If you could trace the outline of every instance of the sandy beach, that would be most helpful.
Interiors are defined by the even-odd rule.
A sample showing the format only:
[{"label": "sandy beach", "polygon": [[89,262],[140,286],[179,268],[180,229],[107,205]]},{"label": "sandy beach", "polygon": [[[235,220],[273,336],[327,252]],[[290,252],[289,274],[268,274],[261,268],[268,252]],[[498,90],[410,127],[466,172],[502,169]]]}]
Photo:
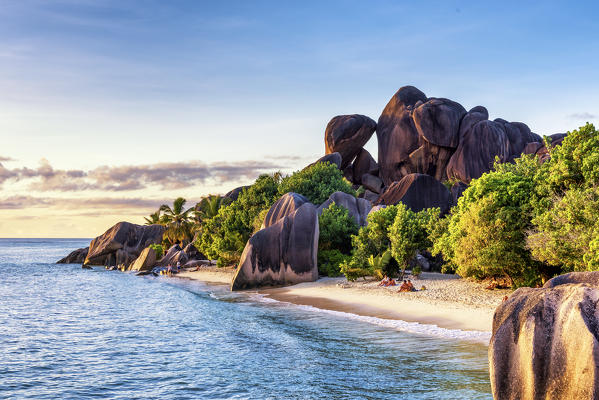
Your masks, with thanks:
[{"label": "sandy beach", "polygon": [[[315,282],[303,283],[286,287],[261,289],[257,292],[275,300],[324,309],[353,313],[359,315],[436,325],[442,328],[483,331],[491,332],[494,310],[501,302],[504,296],[509,295],[510,290],[486,290],[482,284],[462,279],[456,276],[436,273],[424,273],[417,279],[412,278],[414,285],[420,291],[405,293],[398,292],[399,286],[389,287],[378,287],[378,281],[361,279],[355,282],[348,282],[344,277],[334,278],[322,278]],[[179,277],[217,284],[229,284],[235,272],[235,268],[219,268],[212,266],[203,266],[197,271],[186,271],[179,273]],[[426,290],[420,290],[424,285]]]}]

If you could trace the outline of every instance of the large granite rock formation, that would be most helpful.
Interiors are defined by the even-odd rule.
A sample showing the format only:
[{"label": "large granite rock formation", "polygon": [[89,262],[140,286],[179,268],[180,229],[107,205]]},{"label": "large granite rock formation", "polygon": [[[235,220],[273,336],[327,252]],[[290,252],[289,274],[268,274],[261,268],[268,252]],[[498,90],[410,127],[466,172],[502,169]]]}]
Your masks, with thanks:
[{"label": "large granite rock formation", "polygon": [[266,228],[274,224],[284,217],[293,213],[301,206],[306,203],[309,202],[307,198],[297,193],[290,192],[283,195],[270,207],[264,219],[261,229]]},{"label": "large granite rock formation", "polygon": [[531,131],[525,124],[518,122],[510,122],[500,119],[488,121],[488,112],[483,106],[477,106],[467,112],[459,103],[443,98],[427,98],[425,94],[412,86],[401,87],[391,99],[381,114],[377,125],[379,175],[386,187],[412,173],[428,174],[441,181],[451,178],[467,183],[491,169],[497,156],[501,162],[511,162],[521,154],[530,143],[542,143],[542,138]]},{"label": "large granite rock formation", "polygon": [[318,215],[320,216],[324,210],[334,203],[338,206],[346,208],[350,216],[354,218],[355,222],[360,226],[364,226],[366,223],[366,218],[372,207],[371,201],[361,198],[356,198],[355,196],[342,192],[335,192],[323,203],[318,208]]},{"label": "large granite rock formation", "polygon": [[156,266],[163,267],[170,265],[175,267],[179,263],[183,266],[189,259],[189,257],[182,247],[177,244],[173,244],[167,251],[161,259],[156,262]]},{"label": "large granite rock formation", "polygon": [[352,115],[342,115],[334,117],[328,124],[325,131],[325,153],[328,154],[336,152],[340,153],[342,159],[341,170],[348,166],[373,134],[376,128],[376,122],[370,118],[363,115],[354,114]]},{"label": "large granite rock formation", "polygon": [[395,205],[401,202],[413,211],[417,212],[426,208],[439,207],[441,210],[441,214],[446,214],[453,203],[453,198],[451,193],[445,186],[430,175],[422,174],[409,174],[398,182],[393,182],[377,200],[377,204],[391,205]]},{"label": "large granite rock formation", "polygon": [[243,252],[238,268],[231,285],[231,290],[241,290],[261,286],[283,285],[318,280],[317,253],[319,230],[317,210],[313,204],[305,203],[294,212],[268,227],[257,232],[249,239]]},{"label": "large granite rock formation", "polygon": [[552,279],[542,289],[522,288],[517,290],[503,303],[496,310],[493,321],[493,332],[489,348],[490,375],[494,400],[535,399],[557,400],[584,399],[599,399],[599,393],[599,293],[599,272],[581,274],[574,273]]},{"label": "large granite rock formation", "polygon": [[139,256],[142,251],[151,244],[157,244],[161,242],[165,227],[160,225],[146,225],[142,226],[126,222],[119,222],[104,233],[91,241],[88,253],[84,262],[85,265],[128,265]]},{"label": "large granite rock formation", "polygon": [[65,257],[56,262],[58,263],[56,264],[83,264],[88,253],[89,247],[85,247],[87,248],[82,248],[75,250],[70,253]]},{"label": "large granite rock formation", "polygon": [[398,181],[404,176],[411,172],[410,166],[406,164],[410,154],[420,146],[419,136],[412,117],[413,112],[416,107],[425,102],[427,98],[425,94],[413,86],[405,86],[398,90],[386,106],[378,120],[376,132],[378,144],[378,153],[379,175],[386,185],[390,185],[393,181]]}]

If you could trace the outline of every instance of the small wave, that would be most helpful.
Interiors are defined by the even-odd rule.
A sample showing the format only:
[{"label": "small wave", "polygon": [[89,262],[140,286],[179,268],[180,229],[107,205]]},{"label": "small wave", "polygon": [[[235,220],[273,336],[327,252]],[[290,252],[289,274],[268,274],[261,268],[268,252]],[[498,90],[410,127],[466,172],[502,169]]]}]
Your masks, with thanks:
[{"label": "small wave", "polygon": [[287,302],[275,300],[263,294],[256,293],[249,296],[251,299],[262,303],[276,303],[288,305],[307,311],[328,314],[338,317],[350,319],[400,331],[437,337],[447,339],[473,341],[488,344],[491,337],[491,332],[484,331],[453,329],[443,328],[433,324],[425,324],[417,322],[410,322],[402,320],[365,316],[347,312],[324,309],[308,305],[299,305]]}]

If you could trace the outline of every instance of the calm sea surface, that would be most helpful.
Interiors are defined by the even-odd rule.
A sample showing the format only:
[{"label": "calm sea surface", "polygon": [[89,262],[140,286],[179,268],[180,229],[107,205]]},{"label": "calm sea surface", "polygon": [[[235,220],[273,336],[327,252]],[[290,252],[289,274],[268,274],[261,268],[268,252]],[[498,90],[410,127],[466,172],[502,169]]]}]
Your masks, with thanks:
[{"label": "calm sea surface", "polygon": [[89,240],[49,239],[0,239],[0,399],[230,399],[355,399],[491,399],[486,344],[473,341],[462,341],[446,337],[411,333],[342,315],[320,312],[298,306],[262,300],[256,295],[230,293],[226,289],[178,279],[140,277],[102,269],[84,270],[78,265],[57,265],[53,263],[75,248],[88,246]]}]

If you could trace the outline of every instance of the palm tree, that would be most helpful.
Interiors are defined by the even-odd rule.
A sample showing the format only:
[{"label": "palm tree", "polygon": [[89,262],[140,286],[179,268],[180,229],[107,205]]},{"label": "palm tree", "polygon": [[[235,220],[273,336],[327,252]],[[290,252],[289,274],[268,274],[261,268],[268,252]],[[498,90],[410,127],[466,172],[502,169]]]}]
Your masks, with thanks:
[{"label": "palm tree", "polygon": [[157,211],[149,215],[149,217],[144,217],[145,221],[145,225],[161,224],[162,221],[161,220],[160,210],[157,210]]},{"label": "palm tree", "polygon": [[169,241],[171,245],[178,242],[191,240],[192,216],[193,208],[191,208],[184,210],[186,199],[179,197],[173,203],[173,207],[164,204],[158,209],[162,214],[161,219],[166,227],[165,238]]},{"label": "palm tree", "polygon": [[212,218],[217,215],[220,208],[224,205],[228,204],[228,199],[217,195],[209,195],[203,198],[202,198],[200,202],[196,204],[195,209],[195,215],[197,223],[201,224],[205,220]]}]

